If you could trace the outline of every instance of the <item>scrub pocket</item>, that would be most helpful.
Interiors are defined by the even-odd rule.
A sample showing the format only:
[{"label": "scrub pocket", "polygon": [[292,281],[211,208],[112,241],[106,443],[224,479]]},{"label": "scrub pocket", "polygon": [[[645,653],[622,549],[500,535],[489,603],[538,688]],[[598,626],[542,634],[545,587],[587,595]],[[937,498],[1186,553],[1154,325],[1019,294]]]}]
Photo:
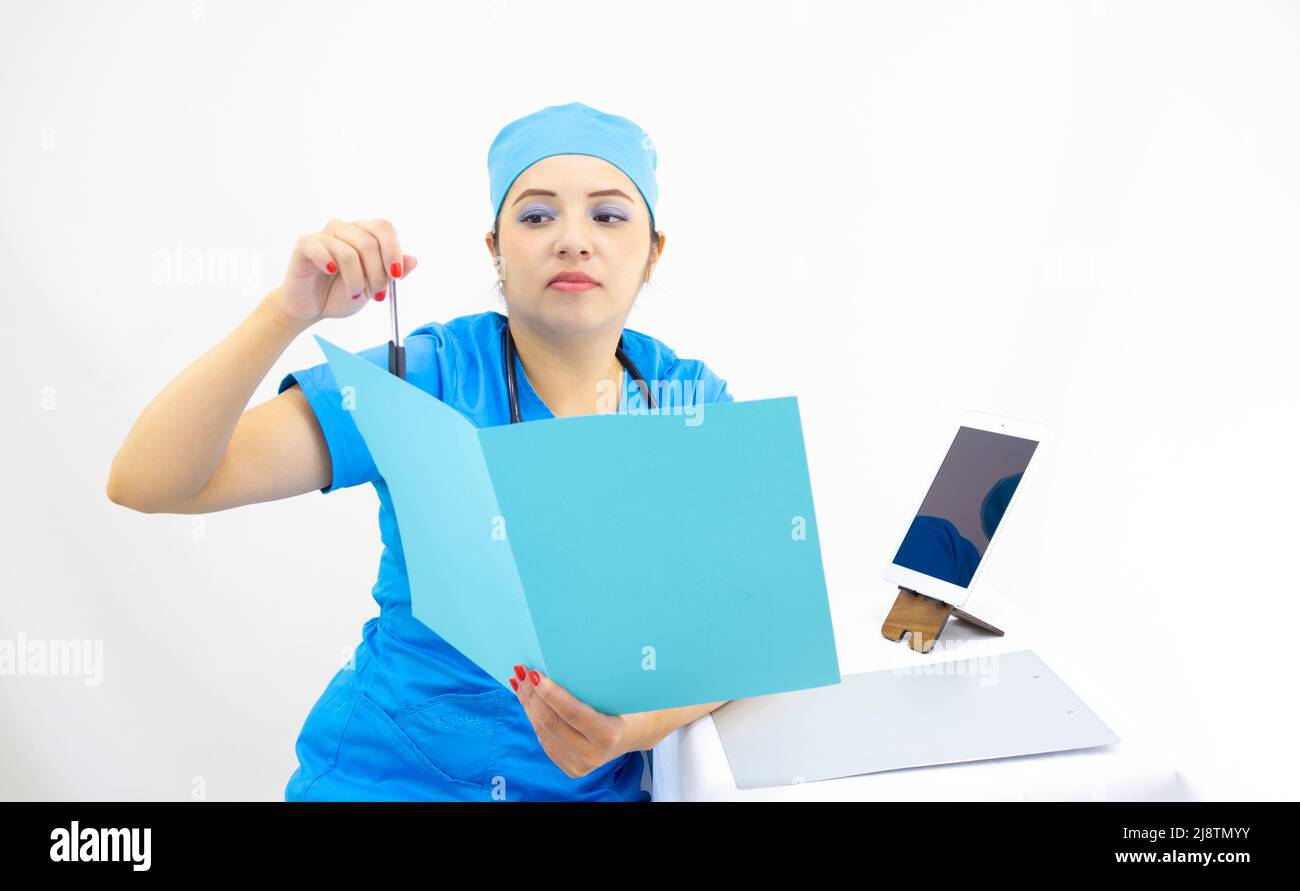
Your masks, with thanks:
[{"label": "scrub pocket", "polygon": [[497,755],[495,745],[507,692],[502,688],[478,693],[444,693],[410,705],[391,715],[373,700],[362,694],[359,705],[389,730],[395,742],[427,770],[438,778],[458,784],[484,788],[490,785]]}]

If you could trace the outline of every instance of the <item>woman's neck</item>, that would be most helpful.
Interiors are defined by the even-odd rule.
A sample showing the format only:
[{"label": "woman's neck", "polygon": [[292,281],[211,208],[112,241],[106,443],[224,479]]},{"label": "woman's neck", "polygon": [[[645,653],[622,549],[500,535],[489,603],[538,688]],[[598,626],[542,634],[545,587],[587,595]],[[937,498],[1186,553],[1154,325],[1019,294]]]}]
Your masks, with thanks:
[{"label": "woman's neck", "polygon": [[538,334],[512,316],[508,321],[519,358],[530,385],[556,418],[616,411],[622,400],[623,367],[614,353],[622,330],[576,336],[559,341]]}]

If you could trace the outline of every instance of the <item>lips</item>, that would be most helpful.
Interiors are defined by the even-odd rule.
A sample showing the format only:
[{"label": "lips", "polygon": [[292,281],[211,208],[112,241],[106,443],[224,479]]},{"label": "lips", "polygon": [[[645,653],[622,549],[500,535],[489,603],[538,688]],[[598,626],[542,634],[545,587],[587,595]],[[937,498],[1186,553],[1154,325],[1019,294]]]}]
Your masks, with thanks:
[{"label": "lips", "polygon": [[585,273],[574,271],[560,273],[553,277],[548,286],[555,290],[571,292],[584,291],[598,286],[597,282]]},{"label": "lips", "polygon": [[549,284],[555,284],[561,282],[593,285],[598,284],[595,280],[585,273],[574,271],[567,271],[558,274],[552,278]]}]

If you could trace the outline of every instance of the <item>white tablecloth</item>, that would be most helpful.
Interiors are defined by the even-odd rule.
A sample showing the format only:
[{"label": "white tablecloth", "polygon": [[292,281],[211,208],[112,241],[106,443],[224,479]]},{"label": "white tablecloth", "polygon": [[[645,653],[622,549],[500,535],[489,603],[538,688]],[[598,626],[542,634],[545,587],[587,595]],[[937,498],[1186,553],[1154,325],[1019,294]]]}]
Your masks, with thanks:
[{"label": "white tablecloth", "polygon": [[1031,649],[1122,738],[1115,746],[889,771],[823,781],[740,791],[736,786],[711,714],[671,733],[654,749],[651,789],[655,801],[748,800],[1195,800],[1197,795],[1175,766],[1172,752],[1154,738],[1105,691],[1096,687],[1016,608],[989,585],[981,586],[968,611],[1006,631],[1003,637],[994,636],[952,617],[930,654],[916,654],[903,642],[888,642],[879,631],[890,603],[857,598],[860,608],[854,615],[837,615],[836,642],[842,675]]}]

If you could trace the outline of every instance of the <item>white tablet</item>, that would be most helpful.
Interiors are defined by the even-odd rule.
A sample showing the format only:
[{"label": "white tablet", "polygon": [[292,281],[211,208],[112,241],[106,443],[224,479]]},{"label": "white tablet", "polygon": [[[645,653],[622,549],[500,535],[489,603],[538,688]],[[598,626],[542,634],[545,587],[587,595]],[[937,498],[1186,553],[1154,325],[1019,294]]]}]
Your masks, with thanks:
[{"label": "white tablet", "polygon": [[961,608],[967,602],[981,572],[988,565],[990,552],[1003,535],[1010,512],[1022,494],[1049,428],[1042,424],[975,412],[966,412],[922,502],[902,536],[884,576],[890,582]]}]

